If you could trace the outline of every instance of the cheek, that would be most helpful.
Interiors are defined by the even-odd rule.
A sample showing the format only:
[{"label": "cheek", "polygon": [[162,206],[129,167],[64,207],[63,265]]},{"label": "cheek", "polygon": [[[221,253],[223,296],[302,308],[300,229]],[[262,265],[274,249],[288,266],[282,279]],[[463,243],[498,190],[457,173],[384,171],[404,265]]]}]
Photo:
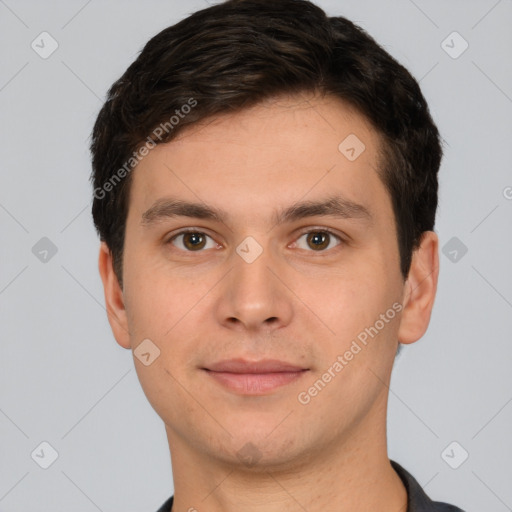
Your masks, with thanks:
[{"label": "cheek", "polygon": [[379,285],[370,273],[347,265],[346,269],[339,271],[330,271],[328,276],[320,280],[316,279],[311,283],[312,287],[305,289],[303,295],[306,299],[307,303],[312,305],[320,318],[328,319],[335,332],[346,329],[353,325],[358,325],[368,319],[368,315],[373,310],[378,299]]},{"label": "cheek", "polygon": [[197,294],[193,280],[185,280],[170,274],[169,266],[157,250],[138,250],[137,244],[133,243],[127,238],[126,242],[124,268],[125,304],[131,333],[157,339],[161,337],[184,315]]},{"label": "cheek", "polygon": [[[332,273],[328,279],[314,281],[315,285],[303,288],[301,294],[309,308],[316,316],[319,327],[323,329],[328,336],[319,336],[330,349],[326,347],[331,357],[348,349],[353,341],[359,338],[361,341],[382,340],[394,337],[398,328],[397,323],[398,315],[396,309],[398,308],[399,286],[393,272],[384,272],[381,260],[373,263],[371,259],[366,259],[367,264],[359,268],[352,266],[349,272]],[[374,334],[376,328],[379,334]],[[384,314],[384,321],[380,318]]]},{"label": "cheek", "polygon": [[127,283],[128,298],[127,305],[127,314],[131,332],[161,340],[167,339],[179,324],[181,320],[185,318],[198,302],[201,296],[201,290],[196,286],[190,283],[183,283],[178,279],[171,280],[159,275],[146,276],[141,273],[138,278]]}]

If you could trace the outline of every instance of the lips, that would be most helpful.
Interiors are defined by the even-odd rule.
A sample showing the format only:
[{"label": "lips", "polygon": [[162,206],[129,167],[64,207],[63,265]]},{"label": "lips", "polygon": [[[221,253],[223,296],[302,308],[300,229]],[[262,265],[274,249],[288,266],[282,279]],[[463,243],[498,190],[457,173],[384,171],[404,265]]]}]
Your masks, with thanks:
[{"label": "lips", "polygon": [[239,374],[259,374],[270,373],[295,372],[305,370],[305,368],[277,360],[265,360],[254,362],[241,359],[232,359],[218,362],[208,366],[206,369],[215,372],[225,372]]},{"label": "lips", "polygon": [[232,359],[218,362],[203,368],[211,378],[224,387],[239,394],[252,395],[263,395],[275,390],[300,378],[308,371],[308,369],[282,361],[276,360],[249,361],[241,359]]}]

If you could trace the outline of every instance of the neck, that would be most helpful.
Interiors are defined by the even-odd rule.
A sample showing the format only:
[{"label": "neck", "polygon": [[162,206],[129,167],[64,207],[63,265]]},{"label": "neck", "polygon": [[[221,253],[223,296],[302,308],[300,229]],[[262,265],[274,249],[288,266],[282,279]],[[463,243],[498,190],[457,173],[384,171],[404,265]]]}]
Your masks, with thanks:
[{"label": "neck", "polygon": [[[171,451],[175,492],[173,512],[191,511],[232,512],[243,510],[249,512],[295,512],[299,511],[318,512],[328,510],[339,512],[378,510],[382,512],[407,512],[407,493],[400,478],[390,464],[386,448],[385,422],[381,422],[382,429],[367,429],[360,423],[352,433],[346,433],[343,442],[338,441],[313,454],[304,454],[284,467],[264,466],[247,467],[240,463],[218,459],[193,448],[168,429],[167,433]],[[369,426],[375,427],[375,421],[369,421]]]}]

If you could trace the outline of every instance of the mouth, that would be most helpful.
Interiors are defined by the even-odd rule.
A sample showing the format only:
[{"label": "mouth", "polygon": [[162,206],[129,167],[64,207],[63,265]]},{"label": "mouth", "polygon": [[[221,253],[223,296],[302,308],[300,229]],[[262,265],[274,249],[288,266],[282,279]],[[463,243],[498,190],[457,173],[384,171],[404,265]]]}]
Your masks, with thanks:
[{"label": "mouth", "polygon": [[212,364],[202,369],[216,382],[229,390],[238,394],[247,395],[262,395],[267,394],[281,387],[291,383],[303,377],[309,370],[309,369],[276,360],[249,361],[241,359],[231,359]]}]

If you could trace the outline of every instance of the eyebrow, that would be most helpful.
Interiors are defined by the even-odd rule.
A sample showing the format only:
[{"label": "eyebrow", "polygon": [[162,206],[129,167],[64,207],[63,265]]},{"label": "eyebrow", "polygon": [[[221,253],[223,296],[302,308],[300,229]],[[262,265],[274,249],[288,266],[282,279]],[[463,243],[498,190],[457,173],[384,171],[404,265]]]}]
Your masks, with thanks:
[{"label": "eyebrow", "polygon": [[169,198],[158,200],[146,211],[142,215],[142,225],[149,226],[163,220],[180,216],[193,218],[213,220],[223,223],[227,215],[219,209],[200,203],[195,203]]},{"label": "eyebrow", "polygon": [[362,205],[341,196],[334,196],[325,200],[317,201],[309,201],[299,202],[274,215],[274,220],[277,225],[286,222],[291,222],[309,217],[318,216],[328,216],[346,219],[359,219],[371,222],[373,218],[369,209]]},{"label": "eyebrow", "polygon": [[[274,224],[279,224],[296,221],[305,218],[316,216],[328,216],[346,219],[359,219],[370,223],[374,220],[371,212],[364,206],[341,196],[333,196],[324,200],[314,201],[304,201],[296,203],[285,209],[274,213],[273,218]],[[218,208],[201,203],[190,202],[171,198],[164,198],[158,200],[147,210],[142,215],[142,225],[147,227],[169,218],[184,217],[216,221],[225,224],[229,216],[226,212]]]}]

